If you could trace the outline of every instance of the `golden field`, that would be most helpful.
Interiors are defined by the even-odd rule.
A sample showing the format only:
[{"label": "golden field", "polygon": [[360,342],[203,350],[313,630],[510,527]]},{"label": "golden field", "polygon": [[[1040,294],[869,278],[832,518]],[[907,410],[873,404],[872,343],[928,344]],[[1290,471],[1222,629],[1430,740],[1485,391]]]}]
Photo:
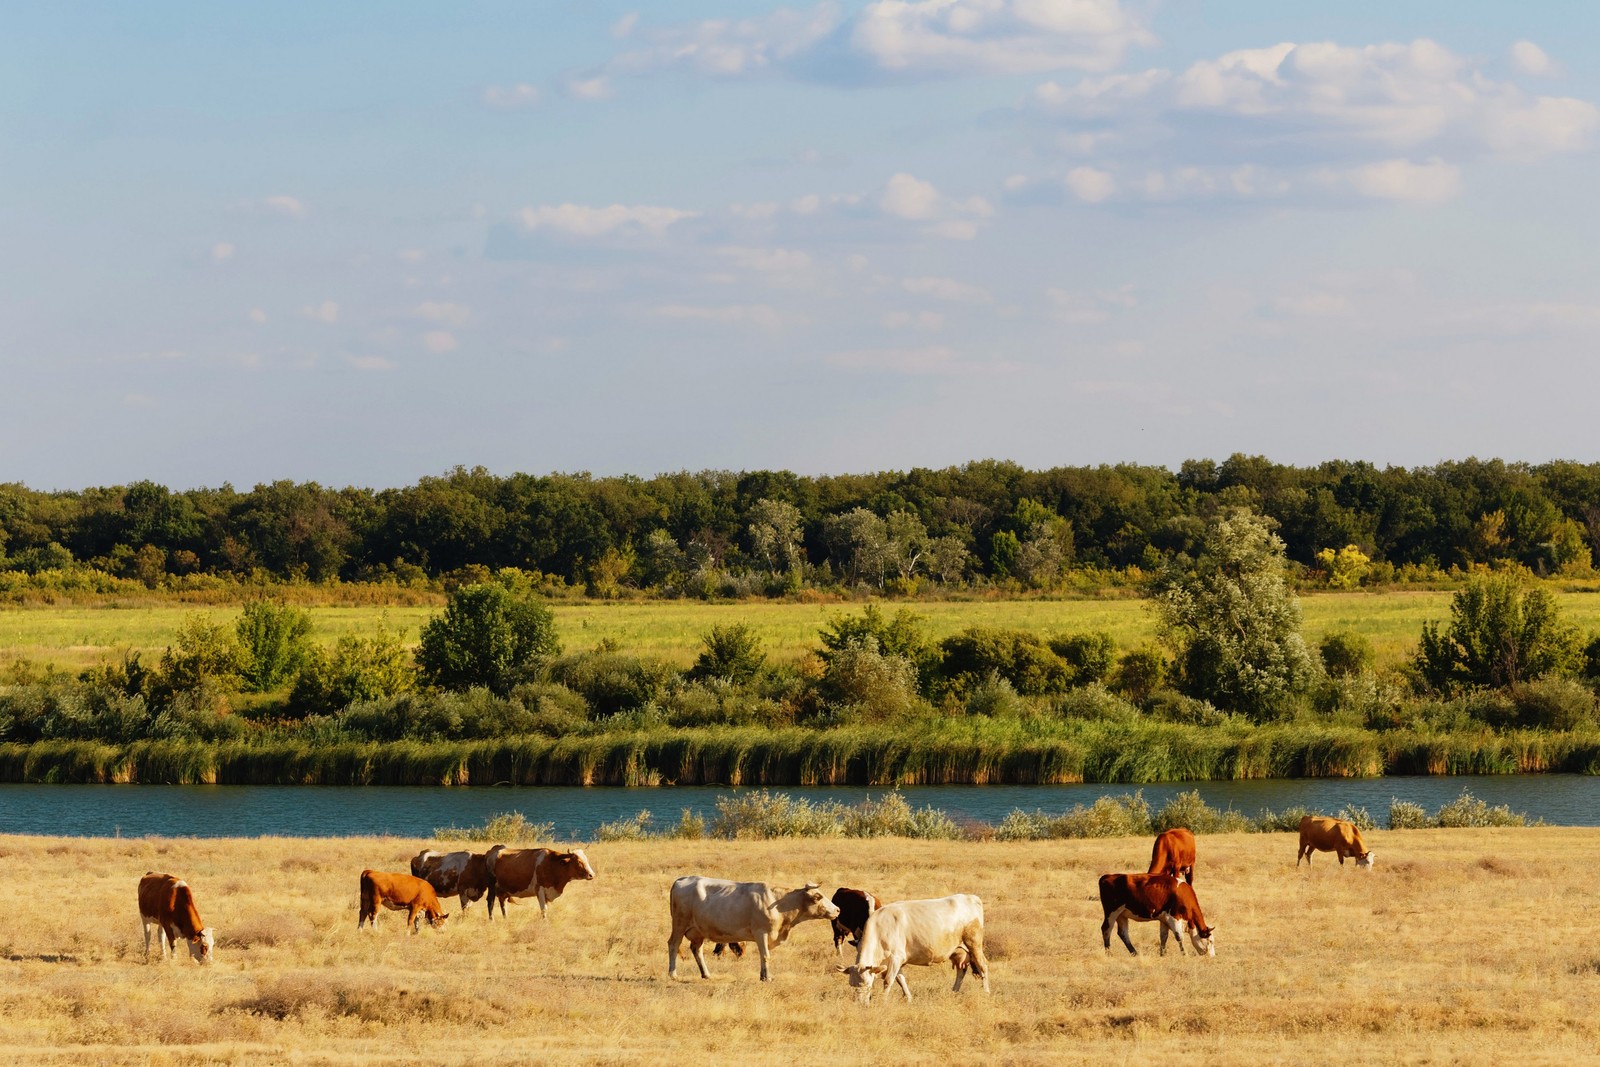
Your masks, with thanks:
[{"label": "golden field", "polygon": [[[572,884],[544,922],[530,901],[490,925],[480,904],[442,929],[406,935],[400,914],[385,912],[376,931],[356,931],[358,873],[365,866],[401,871],[422,842],[399,839],[76,839],[0,836],[9,912],[0,926],[0,1061],[24,1063],[234,1064],[773,1063],[1332,1063],[1577,1062],[1600,1058],[1600,941],[1592,898],[1600,829],[1382,831],[1367,836],[1379,864],[1370,874],[1320,855],[1312,869],[1295,869],[1293,834],[1201,837],[1195,888],[1217,935],[1217,958],[1157,957],[1155,924],[1133,925],[1142,956],[1102,952],[1095,881],[1102,871],[1144,869],[1147,839],[1015,843],[882,840],[668,841],[590,845],[597,881]],[[774,982],[758,983],[756,958],[711,962],[713,981],[701,981],[686,953],[676,982],[666,979],[667,885],[682,873],[867,887],[888,900],[972,891],[984,897],[993,995],[971,983],[953,996],[949,969],[908,968],[915,1001],[855,1005],[837,974],[827,924],[805,923],[773,956]],[[135,884],[147,869],[186,877],[218,942],[216,965],[143,963]]]}]

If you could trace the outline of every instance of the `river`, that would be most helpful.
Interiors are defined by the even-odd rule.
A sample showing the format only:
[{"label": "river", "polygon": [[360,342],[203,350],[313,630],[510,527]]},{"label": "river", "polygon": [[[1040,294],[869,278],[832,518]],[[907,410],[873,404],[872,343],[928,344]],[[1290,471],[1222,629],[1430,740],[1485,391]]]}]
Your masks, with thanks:
[{"label": "river", "polygon": [[[685,807],[707,817],[715,814],[716,799],[734,792],[724,787],[455,789],[428,787],[343,787],[88,785],[11,785],[0,785],[0,833],[77,836],[392,836],[422,838],[445,826],[476,827],[498,812],[519,811],[531,822],[552,822],[560,839],[591,840],[599,824],[650,811],[657,826],[674,824]],[[1521,776],[1260,780],[1149,785],[951,786],[908,787],[900,791],[915,807],[934,806],[957,818],[996,823],[1015,808],[1056,813],[1105,795],[1125,795],[1140,789],[1154,810],[1179,791],[1198,790],[1210,806],[1251,814],[1300,806],[1331,813],[1346,804],[1365,807],[1382,827],[1392,798],[1417,802],[1433,812],[1466,789],[1482,800],[1558,825],[1600,826],[1600,776],[1525,775]],[[799,797],[855,803],[884,789],[787,787],[773,790]]]}]

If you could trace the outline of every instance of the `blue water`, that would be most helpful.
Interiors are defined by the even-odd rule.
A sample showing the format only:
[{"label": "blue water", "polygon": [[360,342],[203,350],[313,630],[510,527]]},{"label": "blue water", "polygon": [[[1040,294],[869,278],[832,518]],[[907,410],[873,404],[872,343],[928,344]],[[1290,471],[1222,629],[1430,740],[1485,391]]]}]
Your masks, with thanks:
[{"label": "blue water", "polygon": [[[0,785],[0,833],[81,836],[431,836],[437,827],[482,825],[492,814],[518,810],[531,822],[553,822],[558,838],[591,840],[599,824],[649,811],[657,825],[674,824],[685,807],[705,816],[714,815],[716,798],[735,792],[724,787],[447,789],[432,787],[312,787],[104,785]],[[1151,785],[951,786],[908,787],[901,791],[913,805],[939,807],[954,817],[996,823],[1014,808],[1059,812],[1105,795],[1125,795],[1140,789],[1154,809],[1178,792],[1197,789],[1210,805],[1250,814],[1299,806],[1332,812],[1347,804],[1366,807],[1382,826],[1392,797],[1414,802],[1434,811],[1466,789],[1478,798],[1559,825],[1600,826],[1600,777],[1568,775],[1264,780]],[[773,791],[812,799],[852,803],[884,794],[884,789],[787,787]]]}]

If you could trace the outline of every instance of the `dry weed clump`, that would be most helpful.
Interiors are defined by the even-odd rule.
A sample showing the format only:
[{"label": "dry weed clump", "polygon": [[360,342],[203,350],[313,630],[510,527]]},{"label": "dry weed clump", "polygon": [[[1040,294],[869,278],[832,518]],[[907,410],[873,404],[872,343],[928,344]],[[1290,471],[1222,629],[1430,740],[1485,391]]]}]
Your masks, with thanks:
[{"label": "dry weed clump", "polygon": [[[159,865],[187,878],[219,940],[216,965],[144,962],[133,892],[155,849],[150,842],[71,841],[72,865],[51,857],[60,839],[0,837],[12,868],[30,872],[0,938],[0,1058],[39,1064],[334,1063],[356,1067],[405,1062],[457,1064],[551,1059],[565,1064],[774,1059],[852,1064],[973,1062],[1121,1064],[1150,1058],[1223,1064],[1444,1062],[1499,1063],[1513,1047],[1522,1062],[1584,1062],[1600,1044],[1600,967],[1587,910],[1550,904],[1588,899],[1590,872],[1569,858],[1596,852],[1600,829],[1492,828],[1369,833],[1380,866],[1370,872],[1330,863],[1296,867],[1293,834],[1202,834],[1196,888],[1219,942],[1216,959],[1157,955],[1154,926],[1135,927],[1138,958],[1101,950],[1095,880],[1103,871],[1144,869],[1148,836],[987,842],[880,838],[618,841],[588,847],[600,878],[570,886],[545,921],[529,906],[487,923],[481,905],[413,938],[389,915],[376,931],[355,931],[357,872],[428,843],[395,839],[176,841]],[[949,968],[911,968],[914,999],[858,1010],[839,975],[826,924],[805,924],[772,955],[773,983],[759,983],[755,958],[712,961],[713,979],[665,979],[666,886],[683,873],[869,889],[887,901],[973,891],[983,897],[994,993],[952,992]]]}]

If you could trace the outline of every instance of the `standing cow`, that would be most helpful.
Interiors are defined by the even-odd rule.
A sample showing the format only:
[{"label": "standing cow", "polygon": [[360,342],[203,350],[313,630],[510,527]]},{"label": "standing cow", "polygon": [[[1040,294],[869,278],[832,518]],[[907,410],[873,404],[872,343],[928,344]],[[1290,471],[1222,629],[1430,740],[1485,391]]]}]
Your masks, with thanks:
[{"label": "standing cow", "polygon": [[816,882],[788,892],[759,882],[740,882],[688,875],[674,880],[669,893],[670,926],[668,975],[675,978],[680,946],[686,936],[702,978],[710,979],[701,949],[705,941],[728,943],[755,941],[761,958],[760,980],[770,981],[769,960],[771,949],[785,942],[795,925],[813,919],[832,920],[839,916],[839,908],[825,898]]},{"label": "standing cow", "polygon": [[908,1001],[913,999],[902,969],[908,965],[933,965],[949,961],[957,971],[953,991],[960,989],[969,968],[981,979],[984,991],[989,993],[988,962],[983,951],[983,907],[980,897],[970,894],[958,894],[942,898],[889,903],[870,915],[860,936],[856,964],[837,969],[848,976],[859,1002],[870,1002],[872,986],[879,976],[884,980],[885,999],[897,983]]},{"label": "standing cow", "polygon": [[425,880],[408,874],[384,872],[368,869],[361,873],[359,881],[360,906],[358,918],[358,930],[369,922],[375,930],[377,913],[380,906],[387,909],[407,912],[406,922],[412,934],[417,934],[422,918],[426,918],[430,926],[442,928],[449,916],[442,911],[433,887]]},{"label": "standing cow", "polygon": [[1157,836],[1154,844],[1148,874],[1167,874],[1185,881],[1192,886],[1194,882],[1194,868],[1196,856],[1196,844],[1194,834],[1186,828],[1176,827],[1165,831]]},{"label": "standing cow", "polygon": [[176,945],[179,939],[186,941],[192,958],[203,965],[214,961],[214,932],[205,926],[198,913],[191,890],[187,883],[169,874],[147,872],[140,880],[138,888],[138,902],[145,943],[145,962],[149,962],[149,950],[153,930],[158,932],[162,960],[176,956]]},{"label": "standing cow", "polygon": [[532,896],[536,898],[542,918],[546,917],[549,904],[561,896],[568,883],[574,880],[594,880],[596,873],[582,848],[564,852],[544,848],[508,850],[502,845],[496,845],[484,856],[489,878],[488,904],[491,921],[496,900],[500,901],[501,915],[505,918],[505,900]]},{"label": "standing cow", "polygon": [[463,915],[469,904],[484,897],[491,885],[485,854],[462,851],[446,853],[425,849],[411,860],[411,874],[427,880],[439,896],[457,895]]},{"label": "standing cow", "polygon": [[[841,887],[832,895],[832,902],[839,910],[838,916],[831,920],[836,956],[842,959],[842,944],[848,939],[852,947],[858,947],[861,934],[867,920],[881,905],[875,896],[863,890]],[[726,949],[731,950],[734,956],[742,958],[744,950],[740,943],[716,943],[712,956],[721,957]]]},{"label": "standing cow", "polygon": [[1138,955],[1128,933],[1129,921],[1157,921],[1160,925],[1160,953],[1165,956],[1169,932],[1176,936],[1180,954],[1184,953],[1183,938],[1187,932],[1197,954],[1215,957],[1214,927],[1207,927],[1192,886],[1169,874],[1105,874],[1099,880],[1099,893],[1103,908],[1102,936],[1106,953],[1110,952],[1110,930],[1115,926],[1119,936],[1131,954]]},{"label": "standing cow", "polygon": [[1355,858],[1357,868],[1370,869],[1373,865],[1375,853],[1364,846],[1359,829],[1352,822],[1325,817],[1307,815],[1299,823],[1299,851],[1297,855],[1297,868],[1303,858],[1309,867],[1313,851],[1330,851],[1336,854],[1342,866],[1346,857]]}]

